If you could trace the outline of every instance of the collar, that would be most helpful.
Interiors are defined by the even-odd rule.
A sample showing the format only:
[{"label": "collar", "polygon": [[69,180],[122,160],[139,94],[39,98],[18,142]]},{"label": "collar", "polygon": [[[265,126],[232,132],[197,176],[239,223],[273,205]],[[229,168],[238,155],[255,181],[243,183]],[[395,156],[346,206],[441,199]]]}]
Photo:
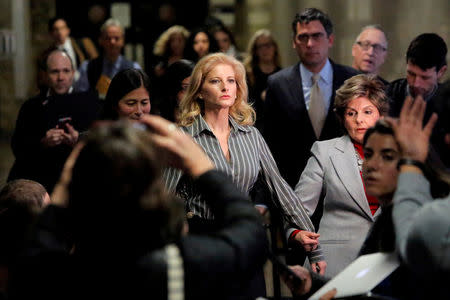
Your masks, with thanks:
[{"label": "collar", "polygon": [[69,37],[65,40],[64,44],[60,45],[64,47],[64,49],[71,49],[72,47],[71,41]]},{"label": "collar", "polygon": [[[211,129],[201,114],[195,120],[193,124],[189,125],[186,129],[193,137],[197,136],[204,131],[208,131],[212,133]],[[251,130],[245,126],[238,124],[229,114],[229,122],[231,126],[231,131],[235,132],[237,131],[248,132]]]},{"label": "collar", "polygon": [[[319,73],[320,75],[320,79],[328,85],[332,84],[333,76],[333,69],[329,59],[328,58],[326,63]],[[312,79],[311,79],[314,74],[310,71],[301,63],[300,64],[300,69],[302,81],[302,85],[310,87],[312,86]]]},{"label": "collar", "polygon": [[[52,94],[51,89],[48,89],[46,94],[46,98],[47,98],[53,95],[53,92]],[[73,86],[71,86],[66,94],[71,94],[73,90]]]}]

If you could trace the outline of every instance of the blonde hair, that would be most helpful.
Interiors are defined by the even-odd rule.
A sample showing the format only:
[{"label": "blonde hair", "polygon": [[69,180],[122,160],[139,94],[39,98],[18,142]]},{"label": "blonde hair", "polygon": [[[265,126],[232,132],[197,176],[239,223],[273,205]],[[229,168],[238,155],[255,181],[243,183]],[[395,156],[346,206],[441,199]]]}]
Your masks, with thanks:
[{"label": "blonde hair", "polygon": [[178,116],[179,124],[183,126],[190,126],[200,114],[204,113],[204,103],[199,97],[203,83],[208,74],[219,64],[225,64],[230,66],[234,69],[237,88],[236,99],[234,103],[230,109],[229,114],[239,125],[253,125],[255,118],[255,110],[247,103],[248,95],[248,90],[246,82],[246,77],[244,65],[233,57],[222,53],[215,53],[203,57],[197,64],[192,72],[190,85],[185,96],[181,101]]},{"label": "blonde hair", "polygon": [[189,36],[189,32],[185,27],[178,25],[174,25],[169,28],[161,34],[156,42],[154,47],[153,54],[159,56],[169,55],[168,50],[169,52],[170,42],[170,38],[175,34],[181,34],[184,38],[186,41]]},{"label": "blonde hair", "polygon": [[258,60],[256,44],[257,40],[261,37],[266,37],[270,39],[273,44],[275,48],[274,63],[277,67],[281,67],[281,57],[279,53],[279,47],[272,34],[268,29],[261,29],[256,31],[250,39],[248,44],[247,51],[247,57],[245,58],[243,63],[245,67],[250,84],[253,85],[255,80],[253,72],[253,68],[259,64]]}]

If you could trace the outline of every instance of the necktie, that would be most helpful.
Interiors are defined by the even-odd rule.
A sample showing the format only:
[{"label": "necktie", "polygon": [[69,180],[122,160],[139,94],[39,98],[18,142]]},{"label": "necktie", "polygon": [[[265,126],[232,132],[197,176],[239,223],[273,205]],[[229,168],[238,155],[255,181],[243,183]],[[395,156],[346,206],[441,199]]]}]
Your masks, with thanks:
[{"label": "necktie", "polygon": [[317,139],[319,138],[325,121],[326,115],[325,103],[324,102],[323,95],[320,89],[318,82],[320,78],[320,74],[314,74],[312,77],[312,85],[310,97],[309,111],[308,111],[311,122]]}]

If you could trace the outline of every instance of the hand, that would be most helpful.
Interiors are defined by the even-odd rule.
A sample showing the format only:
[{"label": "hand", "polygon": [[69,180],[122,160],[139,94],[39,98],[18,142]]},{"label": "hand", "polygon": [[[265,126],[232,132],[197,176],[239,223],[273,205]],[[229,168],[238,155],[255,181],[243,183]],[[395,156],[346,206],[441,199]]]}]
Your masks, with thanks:
[{"label": "hand", "polygon": [[299,285],[299,281],[295,281],[292,277],[288,277],[282,276],[282,278],[293,294],[300,296],[301,296],[309,292],[311,288],[312,284],[311,274],[310,274],[309,270],[305,268],[298,265],[294,265],[296,266],[289,266],[289,267],[296,275],[302,279],[301,283]]},{"label": "hand", "polygon": [[316,249],[318,245],[319,244],[318,239],[320,236],[320,234],[303,230],[298,232],[295,236],[295,240],[299,242],[303,247],[306,252],[310,252]]},{"label": "hand", "polygon": [[47,131],[45,136],[41,139],[41,144],[45,147],[52,147],[57,146],[61,144],[63,140],[64,131],[65,130],[56,128],[52,128]]},{"label": "hand", "polygon": [[67,129],[67,133],[65,132],[63,132],[63,136],[62,143],[67,144],[65,145],[73,146],[77,143],[79,136],[79,132],[75,130],[73,126],[68,123],[65,124],[65,125]]},{"label": "hand", "polygon": [[437,120],[437,115],[434,113],[429,120],[427,124],[423,128],[423,120],[425,112],[426,103],[419,94],[414,101],[409,95],[406,99],[400,113],[399,119],[394,119],[387,116],[386,120],[392,127],[397,141],[401,149],[402,155],[405,158],[413,159],[424,163],[428,154],[429,141],[432,130]]},{"label": "hand", "polygon": [[146,115],[141,118],[141,122],[147,125],[150,129],[153,140],[156,146],[160,148],[167,156],[168,163],[173,167],[181,169],[193,177],[197,177],[209,170],[213,169],[214,165],[199,145],[188,135],[179,129],[172,123],[158,116],[152,115]]},{"label": "hand", "polygon": [[327,267],[327,265],[326,261],[320,261],[316,263],[311,263],[311,267],[313,272],[318,273],[321,275],[324,275]]},{"label": "hand", "polygon": [[322,295],[319,299],[320,300],[330,300],[334,298],[334,297],[337,293],[337,289],[335,288],[333,288],[333,289]]},{"label": "hand", "polygon": [[68,193],[67,189],[72,177],[72,170],[78,156],[84,144],[80,143],[75,146],[65,163],[59,180],[55,186],[52,193],[51,198],[52,204],[61,206],[65,207],[68,203]]}]

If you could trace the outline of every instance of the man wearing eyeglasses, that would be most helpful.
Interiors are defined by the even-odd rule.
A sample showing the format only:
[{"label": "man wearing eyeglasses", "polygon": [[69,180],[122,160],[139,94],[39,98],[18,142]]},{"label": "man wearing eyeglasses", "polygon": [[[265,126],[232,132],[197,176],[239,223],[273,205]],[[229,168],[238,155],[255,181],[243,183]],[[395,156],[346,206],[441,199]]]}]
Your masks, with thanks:
[{"label": "man wearing eyeglasses", "polygon": [[[297,183],[310,155],[310,149],[315,141],[334,138],[343,135],[342,130],[333,111],[334,96],[336,91],[346,79],[358,74],[356,70],[335,63],[328,58],[329,50],[334,43],[333,25],[328,15],[315,8],[309,8],[296,15],[292,23],[293,35],[293,46],[300,60],[297,64],[286,68],[274,74],[269,77],[265,103],[264,136],[278,165],[281,175],[293,188]],[[313,265],[313,270],[321,273],[325,272],[326,266],[320,253],[314,256],[311,251],[308,258]],[[298,229],[288,233],[290,242],[297,245]],[[317,215],[321,217],[321,205],[318,204]],[[311,218],[317,229],[318,219]],[[316,252],[322,252],[319,247]],[[302,263],[301,259],[295,263]]]},{"label": "man wearing eyeglasses", "polygon": [[[334,138],[343,134],[333,111],[334,95],[336,90],[340,87],[345,80],[357,74],[357,71],[349,67],[337,64],[328,58],[329,50],[334,43],[333,25],[328,15],[315,8],[309,8],[300,13],[298,13],[292,23],[293,37],[293,47],[301,61],[276,73],[269,77],[265,105],[264,136],[278,165],[281,174],[292,187],[296,185],[310,155],[311,146],[315,141]],[[312,78],[314,74],[320,75],[318,83],[323,99],[323,116],[314,115],[309,113],[311,105]],[[313,128],[313,124],[318,118],[322,119],[319,128]]]},{"label": "man wearing eyeglasses", "polygon": [[[352,48],[352,54],[353,58],[352,67],[364,73],[373,74],[379,74],[380,68],[384,64],[387,53],[387,49],[388,43],[384,32],[379,25],[369,25],[364,27],[358,36]],[[379,77],[382,82],[387,84],[389,83],[380,77]]]}]

